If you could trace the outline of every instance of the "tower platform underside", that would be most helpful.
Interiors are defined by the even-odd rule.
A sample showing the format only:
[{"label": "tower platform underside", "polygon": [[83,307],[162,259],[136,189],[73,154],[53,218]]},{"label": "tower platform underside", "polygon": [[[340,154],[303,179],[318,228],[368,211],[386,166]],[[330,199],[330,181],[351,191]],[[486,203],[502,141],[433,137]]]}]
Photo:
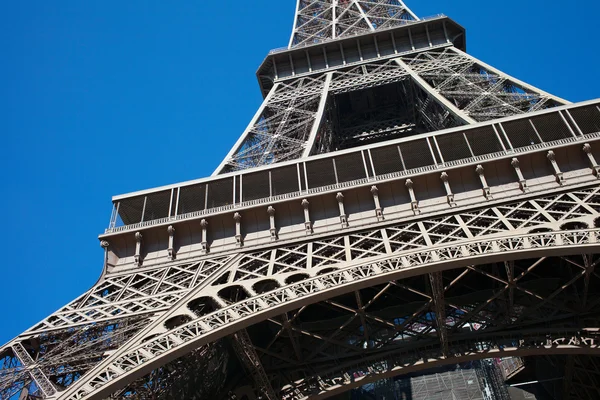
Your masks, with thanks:
[{"label": "tower platform underside", "polygon": [[265,100],[244,133],[211,177],[113,197],[111,223],[100,237],[105,256],[101,277],[91,289],[0,348],[0,399],[100,400],[109,399],[402,399],[597,399],[600,391],[600,276],[595,269],[600,259],[600,99],[573,104],[516,79],[466,54],[464,29],[444,15],[420,20],[399,0],[298,0],[294,29],[288,48],[270,52],[256,74]]}]

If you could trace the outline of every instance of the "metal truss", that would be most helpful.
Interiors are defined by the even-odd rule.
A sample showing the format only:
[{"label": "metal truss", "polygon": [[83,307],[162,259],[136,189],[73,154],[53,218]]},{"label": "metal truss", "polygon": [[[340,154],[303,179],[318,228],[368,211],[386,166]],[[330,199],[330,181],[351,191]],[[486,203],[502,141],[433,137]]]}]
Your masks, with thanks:
[{"label": "metal truss", "polygon": [[24,334],[30,335],[68,329],[89,324],[114,320],[119,318],[146,315],[166,310],[178,301],[192,288],[202,285],[204,281],[212,275],[222,270],[232,258],[232,256],[222,256],[200,261],[184,263],[177,265],[167,265],[126,273],[108,275],[89,291],[42,321]]},{"label": "metal truss", "polygon": [[[214,174],[252,168],[380,141],[537,111],[569,103],[503,73],[451,46],[442,49],[425,51],[402,57],[364,63],[278,82],[271,90],[252,122]],[[398,100],[385,105],[365,106],[350,115],[340,115],[341,94],[358,92],[364,99],[369,97],[368,91],[397,84]],[[378,96],[390,96],[389,92],[382,92]]]},{"label": "metal truss", "polygon": [[403,58],[404,62],[431,86],[434,91],[447,100],[451,104],[478,122],[534,111],[568,103],[564,100],[551,95],[507,75],[453,47],[437,51],[429,51]]},{"label": "metal truss", "polygon": [[252,122],[222,163],[217,169],[215,173],[244,169],[302,157],[307,140],[315,135],[313,128],[322,113],[321,99],[325,99],[329,80],[328,74],[319,76],[302,78],[288,82],[276,84],[271,90]]},{"label": "metal truss", "polygon": [[[378,261],[363,262],[272,290],[262,295],[251,296],[214,312],[181,324],[157,336],[135,341],[98,364],[86,378],[78,381],[60,397],[64,399],[101,398],[113,392],[116,385],[122,385],[126,376],[138,374],[162,363],[171,361],[197,347],[210,342],[230,331],[247,326],[261,319],[312,304],[318,299],[384,282],[404,271],[409,275],[422,273],[414,270],[432,270],[438,266],[468,265],[468,270],[497,281],[487,268],[473,268],[486,260],[541,257],[563,253],[585,253],[596,250],[600,230],[590,230],[540,233],[502,237],[491,240],[475,240],[459,245],[455,243],[386,258]],[[526,326],[532,324],[532,317],[544,321],[554,319],[562,320],[570,316],[570,309],[552,300],[584,275],[586,269],[576,259],[568,263],[568,267],[579,268],[579,272],[543,296],[526,285],[522,290],[527,301],[535,301],[534,307],[512,313],[513,325],[521,321]],[[463,333],[464,328],[475,323],[491,327],[506,319],[496,317],[498,304],[493,302],[500,294],[494,293],[489,300],[469,304],[456,304],[452,309],[454,332]],[[471,334],[467,341],[448,338],[449,354],[460,359],[476,350],[479,358],[490,357],[493,352],[522,337],[524,333],[518,332],[504,340],[493,334],[483,347],[481,341],[486,338],[480,334]],[[431,322],[425,329],[412,325],[410,331],[392,327],[393,332],[424,339],[425,348],[436,355],[435,359],[450,360],[443,356],[437,333],[434,341],[427,339],[427,332],[435,332]],[[562,325],[558,332],[552,331],[542,333],[536,328],[535,339],[548,343],[548,335],[555,340],[566,341]],[[578,342],[585,349],[594,349],[598,338],[583,335]],[[356,341],[340,340],[335,343],[338,349],[356,347]],[[339,360],[346,352],[328,350],[337,367]],[[170,321],[182,311],[174,310],[159,320]],[[423,359],[420,355],[411,361],[405,356],[398,356],[404,365]],[[377,347],[396,342],[393,336],[382,340]],[[405,327],[413,320],[402,317],[398,325]],[[528,265],[524,270],[533,270],[536,265]],[[361,365],[370,360],[361,358]],[[340,325],[336,325],[332,330],[340,330]],[[595,300],[589,307],[598,306]],[[425,310],[418,309],[417,317]],[[422,323],[427,319],[421,317],[418,321]],[[426,301],[424,309],[431,307]],[[359,343],[359,348],[365,347],[363,343]],[[543,348],[552,353],[552,348]]]},{"label": "metal truss", "polygon": [[154,370],[149,374],[136,380],[125,388],[111,395],[110,399],[144,400],[151,399],[181,399],[198,400],[219,397],[222,393],[226,380],[225,373],[228,361],[228,353],[222,340],[208,346],[204,346],[174,361]]},{"label": "metal truss", "polygon": [[289,45],[290,48],[309,45],[339,38],[348,37],[393,27],[420,20],[399,0],[298,0],[294,26]]},{"label": "metal truss", "polygon": [[598,358],[589,356],[567,356],[565,364],[562,358],[560,366],[564,366],[565,370],[565,380],[563,383],[564,393],[564,399],[592,399],[600,396],[600,361]]},{"label": "metal truss", "polygon": [[[235,213],[236,250],[207,255],[207,222],[202,220],[202,254],[175,259],[173,226],[168,228],[168,262],[147,267],[140,264],[141,232],[136,234],[135,264],[107,265],[97,285],[0,349],[0,398],[68,400],[242,398],[243,387],[252,387],[250,400],[324,398],[383,379],[440,366],[493,357],[566,357],[563,392],[566,398],[593,398],[597,397],[599,341],[600,307],[600,185],[566,183],[551,150],[548,154],[558,186],[546,185],[544,194],[530,192],[515,157],[512,165],[520,178],[522,194],[509,200],[492,199],[481,166],[476,169],[485,194],[480,202],[457,206],[445,171],[442,176],[449,208],[421,215],[410,178],[405,181],[413,214],[400,220],[382,213],[376,186],[370,191],[378,213],[372,224],[356,227],[348,224],[341,192],[336,197],[341,224],[326,232],[312,231],[307,200],[303,204],[306,222],[300,236],[277,237],[274,207],[269,207],[271,242],[242,247],[241,213]],[[289,48],[310,46],[295,52],[308,54],[297,74],[289,53],[290,70],[279,77],[274,57],[266,70],[273,70],[264,103],[215,174],[257,167],[371,143],[541,110],[567,102],[509,76],[455,48],[442,21],[433,43],[426,23],[421,38],[413,38],[409,27],[403,40],[413,48],[399,52],[391,28],[420,21],[400,0],[299,0]],[[330,65],[319,43],[335,47],[339,38],[339,59]],[[375,33],[390,35],[386,54],[380,51]],[[357,42],[348,61],[344,55],[343,40]],[[236,380],[229,379],[236,367],[248,372]],[[586,152],[594,170],[598,169],[589,143]],[[369,39],[362,48],[371,52],[363,59],[360,34]],[[568,140],[578,140],[564,114],[559,114],[573,135]],[[311,192],[301,184],[301,170],[297,167],[299,191]],[[173,205],[165,191],[168,219]],[[232,177],[234,203],[237,178]],[[147,208],[144,196],[141,221]],[[370,175],[363,153],[363,168]]]},{"label": "metal truss", "polygon": [[265,395],[267,400],[275,400],[277,397],[273,389],[257,353],[252,343],[252,341],[248,333],[244,328],[233,335],[234,349],[253,378],[257,389]]},{"label": "metal truss", "polygon": [[[563,313],[574,308],[557,302],[557,297],[576,284],[580,311],[596,308],[596,257],[554,257],[559,254],[579,254],[597,251],[598,231],[591,228],[600,208],[600,188],[593,187],[448,215],[354,232],[230,256],[212,256],[196,262],[180,262],[158,267],[106,275],[91,291],[3,348],[0,353],[9,359],[2,368],[2,390],[8,392],[40,381],[31,370],[38,369],[57,391],[54,399],[102,398],[129,388],[143,374],[166,374],[160,365],[169,365],[189,353],[248,326],[251,344],[266,323],[274,327],[266,331],[275,333],[270,344],[254,345],[266,373],[254,373],[269,381],[277,391],[299,380],[299,365],[330,367],[332,360],[351,359],[354,350],[363,356],[416,340],[436,350],[441,361],[454,358],[453,341],[467,329],[488,330],[506,326],[529,326],[536,317],[545,322],[549,317],[564,318]],[[547,293],[529,283],[529,277],[543,278],[549,259],[571,269],[571,275],[550,278],[565,285],[557,293]],[[415,295],[409,303],[415,309],[394,312],[373,310],[375,302]],[[325,315],[335,311],[322,329],[303,321],[305,315]],[[23,346],[36,362],[26,369],[18,357],[18,346]],[[500,284],[483,300],[479,291],[482,280]],[[454,288],[461,293],[471,293],[473,304],[457,298]],[[248,360],[261,371],[252,351]],[[294,383],[294,390],[305,386]],[[248,339],[241,343],[248,349]]]}]

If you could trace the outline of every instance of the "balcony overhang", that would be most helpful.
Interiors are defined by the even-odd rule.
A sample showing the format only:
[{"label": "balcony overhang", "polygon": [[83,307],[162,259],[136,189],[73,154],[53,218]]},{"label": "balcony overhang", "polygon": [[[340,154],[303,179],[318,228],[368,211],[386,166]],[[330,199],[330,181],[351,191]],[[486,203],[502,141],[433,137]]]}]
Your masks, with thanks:
[{"label": "balcony overhang", "polygon": [[438,15],[417,21],[408,21],[404,25],[369,33],[363,34],[296,47],[272,50],[261,64],[256,74],[264,97],[268,93],[274,82],[297,77],[306,74],[311,74],[321,71],[326,71],[376,60],[390,58],[447,45],[452,45],[464,51],[466,50],[465,29],[447,16]]}]

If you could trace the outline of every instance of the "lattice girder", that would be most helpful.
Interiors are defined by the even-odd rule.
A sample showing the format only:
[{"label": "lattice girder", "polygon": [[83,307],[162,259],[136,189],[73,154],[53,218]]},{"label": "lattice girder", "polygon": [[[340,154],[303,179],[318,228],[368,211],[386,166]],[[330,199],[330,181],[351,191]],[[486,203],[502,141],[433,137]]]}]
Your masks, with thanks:
[{"label": "lattice girder", "polygon": [[[136,248],[116,256],[114,244],[103,241],[106,258],[104,274],[94,287],[0,349],[0,398],[92,399],[205,398],[228,392],[228,400],[253,392],[254,397],[293,399],[328,397],[378,380],[442,365],[499,356],[568,355],[564,394],[594,397],[593,385],[580,384],[582,372],[595,383],[599,362],[579,355],[599,355],[600,257],[600,170],[590,144],[598,138],[598,122],[591,104],[497,122],[493,121],[569,103],[516,79],[464,53],[464,29],[444,16],[420,20],[399,0],[298,0],[294,26],[288,49],[271,52],[257,73],[266,99],[215,174],[234,172],[412,135],[447,130],[444,134],[419,136],[420,144],[402,139],[388,148],[375,146],[296,164],[276,180],[268,170],[268,185],[257,175],[230,174],[231,186],[209,206],[209,189],[219,194],[219,183],[196,183],[185,216],[178,214],[181,186],[164,195],[165,218],[145,221],[148,196],[144,196],[138,220],[135,202],[131,202],[131,227],[113,231]],[[168,224],[168,261],[148,258],[141,251],[164,244],[162,238],[146,246],[138,230],[134,244],[126,229],[154,229],[145,223]],[[278,193],[278,204],[290,207],[288,227],[270,203],[263,218],[256,209],[268,187],[269,202],[274,195],[273,182],[280,184],[297,172],[298,187]],[[190,240],[190,252],[177,255],[175,229],[185,225],[199,235]],[[233,352],[249,374],[247,379],[225,383]],[[194,229],[195,218],[210,215],[211,223],[231,211],[235,220],[209,232],[206,218]],[[323,201],[317,225],[310,217],[310,201]],[[448,129],[493,120],[478,132]],[[483,147],[494,142],[497,153],[476,153],[470,145]],[[389,191],[394,202],[380,205],[379,189]],[[496,169],[491,190],[483,166]],[[430,164],[404,165],[421,157],[432,157]],[[332,166],[334,182],[326,171],[319,175],[319,165]],[[265,242],[258,225],[269,226]],[[225,243],[211,248],[212,239]],[[525,141],[514,148],[510,140]],[[337,171],[348,164],[353,171]],[[258,239],[243,240],[255,232]],[[248,201],[241,191],[253,193]],[[394,187],[401,179],[401,194]],[[507,133],[503,126],[518,127]],[[371,150],[382,152],[373,159]]]},{"label": "lattice girder", "polygon": [[[340,145],[351,147],[369,140],[380,141],[388,137],[441,130],[457,126],[528,113],[567,104],[568,102],[509,76],[451,46],[442,49],[421,51],[405,56],[374,61],[365,61],[357,65],[334,68],[330,72],[316,71],[308,75],[278,81],[269,93],[254,120],[215,173],[221,173],[272,164],[336,150]],[[354,116],[357,121],[351,121],[348,116],[343,119],[350,130],[335,125],[336,104],[342,93],[363,93],[367,98],[367,90],[392,84],[402,85],[404,104],[398,104],[388,112],[378,116],[373,124],[363,122],[365,111],[359,110]],[[380,113],[385,109],[378,107]]]},{"label": "lattice girder", "polygon": [[[188,323],[132,349],[128,355],[115,359],[116,366],[124,364],[130,365],[148,362],[154,358],[153,354],[158,354],[168,360],[167,354],[175,355],[190,345],[204,335],[212,336],[211,332],[221,331],[223,327],[236,321],[245,321],[244,316],[256,315],[264,310],[276,307],[278,313],[286,309],[297,308],[296,304],[305,303],[314,294],[329,290],[335,291],[342,287],[368,287],[371,283],[359,284],[364,280],[369,280],[380,274],[388,274],[411,265],[434,265],[441,262],[451,265],[462,264],[477,264],[478,257],[483,261],[498,252],[502,254],[503,259],[512,257],[508,254],[518,254],[522,251],[529,256],[536,254],[554,254],[562,249],[575,249],[574,244],[578,246],[592,246],[588,249],[581,248],[576,252],[588,252],[595,248],[590,242],[595,240],[596,230],[587,232],[543,233],[527,235],[519,237],[511,236],[495,240],[488,246],[483,246],[480,241],[463,245],[452,245],[441,248],[410,253],[373,264],[362,263],[310,279],[258,296],[255,301],[252,297],[240,303],[235,303],[214,315],[209,315]],[[463,318],[474,318],[472,323],[487,324],[496,320],[490,313],[486,319],[485,307],[490,302],[484,302],[480,305],[467,310],[462,305]],[[92,380],[91,387],[98,388],[104,387],[107,382],[116,380],[120,377],[111,366],[99,379]],[[403,332],[418,338],[428,334],[428,329],[421,332],[409,327]],[[557,307],[555,303],[550,303],[554,312],[564,311],[564,307]],[[540,297],[533,292],[525,294],[534,298]],[[549,300],[545,298],[540,306],[536,306],[536,311]],[[482,257],[477,256],[473,259],[473,254],[486,254]],[[550,301],[556,295],[549,294]],[[429,332],[436,331],[432,326]],[[421,323],[428,319],[420,319]],[[564,244],[557,246],[560,241]],[[341,345],[338,339],[337,346]]]},{"label": "lattice girder", "polygon": [[290,48],[315,44],[346,37],[373,32],[417,21],[419,19],[399,0],[372,0],[368,1],[358,0],[298,0],[294,26],[289,46]]},{"label": "lattice girder", "polygon": [[[179,262],[167,270],[149,269],[138,272],[116,274],[113,281],[121,289],[105,291],[108,298],[115,300],[138,293],[126,291],[124,282],[134,285],[143,294],[156,291],[162,286],[166,291],[187,288],[182,297],[173,299],[171,308],[154,310],[157,321],[141,332],[136,340],[119,348],[114,354],[128,354],[126,349],[131,348],[133,352],[109,368],[110,373],[90,383],[96,388],[129,375],[118,372],[166,361],[191,343],[210,343],[197,339],[219,327],[238,326],[244,315],[256,315],[274,307],[293,307],[300,300],[304,301],[321,292],[352,285],[358,288],[374,287],[370,280],[407,270],[410,265],[467,264],[464,274],[502,283],[490,271],[471,266],[470,258],[493,259],[498,252],[504,259],[540,251],[563,251],[567,248],[594,248],[596,231],[568,231],[556,233],[551,230],[572,220],[592,222],[598,215],[594,204],[599,202],[598,187],[545,196],[515,203],[463,211],[448,216],[395,225],[282,247],[246,252],[235,258],[225,257],[211,267],[214,272],[203,280],[190,278],[188,268],[195,274],[200,264]],[[346,322],[346,329],[360,329],[361,341],[367,333],[371,344],[367,348],[393,344],[394,340],[384,339],[379,332],[391,329],[402,337],[423,340],[439,331],[434,324],[425,330],[421,325],[431,319],[425,316],[436,311],[431,293],[399,281],[391,287],[402,287],[423,299],[423,305],[399,325],[369,311],[371,297],[360,291],[362,307],[355,304]],[[499,309],[494,301],[470,306],[459,301],[448,291],[461,280],[444,278],[445,295],[436,297],[447,302],[446,312],[446,329],[451,337],[460,326],[487,325],[494,321],[509,321],[519,324],[519,314],[531,317],[516,304],[503,306],[502,310],[513,309],[509,317],[498,317]],[[333,338],[311,348],[313,355],[303,354],[306,345],[296,339],[298,355],[325,360],[332,354],[349,353],[347,332],[332,327]],[[185,310],[188,300],[200,296],[212,297],[219,306],[213,313],[199,317]],[[494,297],[507,295],[511,290],[515,299],[524,294],[539,300],[539,295],[530,288],[520,286],[521,277],[516,269],[512,287],[505,277],[503,283],[511,288]],[[185,325],[163,333],[162,322],[182,311],[191,318]],[[229,305],[219,297],[233,286],[241,288],[245,295]],[[572,311],[551,300],[539,306],[544,315]],[[586,270],[581,261],[573,260],[568,264],[581,271],[576,282],[585,280]],[[337,309],[348,307],[332,298],[327,307]],[[73,347],[74,357],[86,351],[83,343]],[[59,355],[52,362],[59,365],[69,359],[66,355]],[[306,336],[303,329],[290,328],[294,335]],[[47,361],[42,368],[46,374],[54,375]],[[102,307],[102,297],[95,297],[96,307]],[[175,277],[167,284],[158,284],[168,276]],[[284,349],[285,345],[274,342],[273,349]],[[101,291],[108,287],[101,281],[97,290]],[[278,313],[264,320],[276,321]],[[529,230],[540,232],[521,236]],[[298,317],[291,314],[288,319],[293,321]],[[588,306],[593,307],[596,303],[588,301]],[[225,272],[228,277],[225,281],[222,277]],[[135,341],[142,344],[131,347]],[[27,336],[36,337],[34,331]]]}]

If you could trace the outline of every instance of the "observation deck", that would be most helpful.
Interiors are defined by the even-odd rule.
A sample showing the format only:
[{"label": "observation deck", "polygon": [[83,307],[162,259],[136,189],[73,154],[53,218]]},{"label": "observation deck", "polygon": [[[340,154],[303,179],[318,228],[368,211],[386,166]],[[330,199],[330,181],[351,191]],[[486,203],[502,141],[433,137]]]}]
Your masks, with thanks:
[{"label": "observation deck", "polygon": [[400,26],[333,39],[327,41],[271,50],[259,67],[256,73],[263,95],[266,96],[275,82],[330,70],[357,65],[370,60],[383,60],[414,52],[418,50],[439,48],[451,44],[462,51],[466,51],[466,34],[464,28],[444,14],[439,14],[417,20],[407,20]]},{"label": "observation deck", "polygon": [[[342,226],[357,228],[380,222],[409,218],[458,206],[490,201],[513,200],[519,196],[539,190],[557,189],[566,185],[596,180],[600,153],[600,113],[600,99],[487,122],[453,128],[296,160],[115,196],[110,224],[100,239],[110,243],[115,265],[133,263],[137,233],[143,234],[145,248],[159,260],[174,245],[170,228],[177,231],[178,247],[192,253],[232,251],[242,246],[258,246],[315,234],[326,234],[340,228],[340,217],[346,218]],[[372,195],[374,186],[378,190],[376,203]]]}]

